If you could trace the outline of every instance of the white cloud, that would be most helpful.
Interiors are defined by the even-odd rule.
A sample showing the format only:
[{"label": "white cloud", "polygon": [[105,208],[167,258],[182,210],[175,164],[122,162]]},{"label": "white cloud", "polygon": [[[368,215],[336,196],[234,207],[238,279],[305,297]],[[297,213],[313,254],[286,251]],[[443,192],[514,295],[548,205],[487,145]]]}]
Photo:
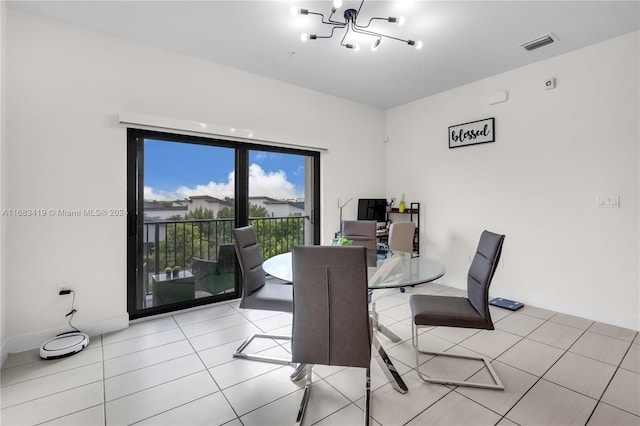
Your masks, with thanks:
[{"label": "white cloud", "polygon": [[179,198],[175,192],[158,191],[153,188],[149,186],[144,186],[144,200],[153,200],[164,201],[175,200]]},{"label": "white cloud", "polygon": [[273,172],[266,172],[258,165],[254,163],[249,166],[249,188],[250,196],[265,196],[278,199],[290,199],[296,197],[295,186],[287,180],[286,173],[281,170]]},{"label": "white cloud", "polygon": [[[250,196],[265,196],[277,199],[290,199],[303,196],[297,192],[293,183],[289,182],[285,172],[281,170],[271,172],[267,172],[260,166],[254,163],[249,166],[249,184]],[[144,199],[167,200],[183,199],[191,196],[200,195],[207,195],[222,199],[226,197],[233,197],[235,184],[234,172],[230,172],[226,182],[210,182],[206,184],[197,185],[194,187],[180,186],[174,191],[156,191],[153,187],[144,186]]]}]

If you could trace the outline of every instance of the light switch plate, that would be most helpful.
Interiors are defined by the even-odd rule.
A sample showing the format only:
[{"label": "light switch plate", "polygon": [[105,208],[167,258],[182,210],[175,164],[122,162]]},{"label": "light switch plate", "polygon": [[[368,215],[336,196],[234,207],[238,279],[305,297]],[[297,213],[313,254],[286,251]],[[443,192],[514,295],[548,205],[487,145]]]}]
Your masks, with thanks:
[{"label": "light switch plate", "polygon": [[596,201],[596,207],[601,208],[619,208],[620,201],[620,197],[618,196],[597,196]]}]

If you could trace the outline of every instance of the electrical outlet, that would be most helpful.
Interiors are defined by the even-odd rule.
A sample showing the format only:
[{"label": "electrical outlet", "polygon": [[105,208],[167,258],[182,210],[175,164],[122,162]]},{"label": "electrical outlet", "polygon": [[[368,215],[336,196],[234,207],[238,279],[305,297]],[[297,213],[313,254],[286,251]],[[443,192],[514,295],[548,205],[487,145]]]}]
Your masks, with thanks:
[{"label": "electrical outlet", "polygon": [[547,90],[553,89],[556,87],[556,83],[555,78],[549,78],[544,81],[544,88]]}]

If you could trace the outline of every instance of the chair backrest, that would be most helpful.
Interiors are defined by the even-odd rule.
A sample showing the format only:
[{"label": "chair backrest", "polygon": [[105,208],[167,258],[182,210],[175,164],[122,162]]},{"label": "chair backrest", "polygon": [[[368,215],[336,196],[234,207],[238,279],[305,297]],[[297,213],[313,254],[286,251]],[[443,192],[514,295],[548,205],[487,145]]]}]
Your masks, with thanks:
[{"label": "chair backrest", "polygon": [[234,272],[227,272],[221,269],[220,264],[213,261],[205,260],[193,257],[192,271],[195,281],[196,290],[203,290],[215,295],[233,290],[235,286]]},{"label": "chair backrest", "polygon": [[375,221],[345,220],[342,223],[341,236],[353,241],[352,245],[362,246],[375,251],[377,247],[376,228],[377,223]]},{"label": "chair backrest", "polygon": [[398,251],[408,253],[413,253],[414,249],[414,236],[416,227],[414,222],[395,222],[390,225],[389,231],[388,244],[390,251]]},{"label": "chair backrest", "polygon": [[489,330],[493,328],[492,322],[489,309],[489,288],[499,261],[505,236],[493,233],[485,230],[481,235],[477,250],[471,264],[468,275],[467,284],[467,296],[470,302],[477,311],[484,317],[487,322]]},{"label": "chair backrest", "polygon": [[371,359],[371,328],[368,310],[368,301],[366,249],[358,246],[294,246],[293,251],[293,316],[292,361],[310,364],[368,367]]},{"label": "chair backrest", "polygon": [[214,274],[219,274],[216,262],[206,260],[193,257],[192,272],[196,281],[205,279]]},{"label": "chair backrest", "polygon": [[264,260],[259,247],[255,230],[252,226],[247,226],[233,229],[235,249],[242,274],[243,290],[240,307],[243,307],[245,298],[251,295],[265,285],[265,273],[262,267]]},{"label": "chair backrest", "polygon": [[221,244],[218,249],[218,268],[220,272],[234,272],[234,263],[235,253],[234,244]]}]

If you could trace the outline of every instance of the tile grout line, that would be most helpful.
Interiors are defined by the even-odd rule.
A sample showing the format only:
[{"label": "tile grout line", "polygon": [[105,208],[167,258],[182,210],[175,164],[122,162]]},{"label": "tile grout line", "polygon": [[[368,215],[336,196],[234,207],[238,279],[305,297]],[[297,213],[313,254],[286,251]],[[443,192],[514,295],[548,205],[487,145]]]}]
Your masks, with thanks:
[{"label": "tile grout line", "polygon": [[[242,424],[239,414],[228,399],[227,395],[224,393],[222,388],[217,382],[213,376],[210,370],[202,359],[199,352],[193,345],[190,339],[187,337],[177,319],[176,322],[188,343],[202,364],[205,370],[213,382],[216,386],[223,397],[233,412],[237,420]],[[231,305],[227,304],[231,310],[235,310]],[[252,325],[254,323],[247,319]]]},{"label": "tile grout line", "polygon": [[[587,330],[582,330],[582,334],[566,349],[564,349],[562,355],[557,359],[539,376],[535,382],[512,406],[505,414],[504,417],[511,421],[514,421],[506,417],[539,382],[543,379],[544,375],[548,373],[554,365],[568,353],[570,348],[585,334]],[[562,387],[569,390],[584,396],[589,397],[581,393],[576,391],[557,384],[544,379],[546,381]],[[549,319],[545,320],[545,323],[550,321],[550,317]],[[539,342],[538,343],[544,344],[546,343]],[[551,345],[547,346],[556,347]],[[540,325],[541,327],[544,323]],[[597,401],[596,404],[597,407]]]},{"label": "tile grout line", "polygon": [[[600,396],[598,399],[596,404],[589,416],[586,423],[591,419],[597,408],[601,403],[606,404],[602,399],[606,393],[614,378],[618,372],[622,368],[621,366],[630,350],[633,344],[633,340],[632,340],[626,350],[624,354],[621,358],[614,372],[611,376]],[[628,411],[618,407],[612,406],[619,409],[625,412],[629,412]]]}]

